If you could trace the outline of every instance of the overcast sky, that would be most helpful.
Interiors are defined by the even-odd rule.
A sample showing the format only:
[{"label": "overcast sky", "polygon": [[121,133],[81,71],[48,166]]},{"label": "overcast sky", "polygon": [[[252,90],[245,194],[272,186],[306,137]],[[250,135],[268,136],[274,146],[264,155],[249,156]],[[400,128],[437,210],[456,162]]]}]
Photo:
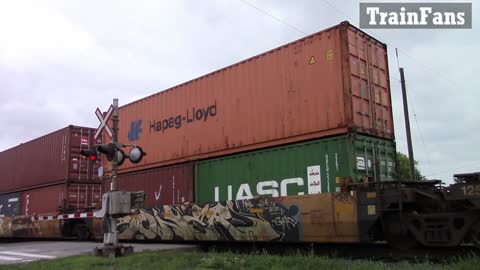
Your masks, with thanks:
[{"label": "overcast sky", "polygon": [[[118,97],[122,105],[303,37],[302,33],[280,22],[240,0],[118,1],[0,1],[0,151],[4,150],[71,124],[98,127],[98,121],[94,114],[96,107],[106,110],[114,97]],[[430,178],[449,179],[454,172],[480,171],[480,74],[479,54],[480,42],[480,5],[473,3],[473,30],[365,30],[388,44],[397,146],[399,151],[407,153],[399,78],[394,48],[400,48],[400,65],[405,67],[409,96],[414,148],[422,173]],[[347,20],[358,26],[358,1],[350,0],[245,0],[249,3],[307,34],[313,33]]]}]

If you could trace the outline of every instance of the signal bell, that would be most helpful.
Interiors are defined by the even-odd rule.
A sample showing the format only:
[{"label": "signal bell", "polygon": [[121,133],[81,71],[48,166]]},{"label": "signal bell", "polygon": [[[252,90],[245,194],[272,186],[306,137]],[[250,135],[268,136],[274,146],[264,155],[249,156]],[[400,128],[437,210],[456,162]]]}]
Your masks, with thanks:
[{"label": "signal bell", "polygon": [[128,156],[130,161],[135,164],[139,163],[146,154],[141,147],[137,146],[133,146],[130,151]]}]

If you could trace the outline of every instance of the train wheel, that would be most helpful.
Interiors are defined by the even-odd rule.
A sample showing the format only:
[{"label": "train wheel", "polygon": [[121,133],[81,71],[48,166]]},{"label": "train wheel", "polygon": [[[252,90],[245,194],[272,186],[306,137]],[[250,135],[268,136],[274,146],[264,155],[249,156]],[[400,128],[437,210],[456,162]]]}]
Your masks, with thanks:
[{"label": "train wheel", "polygon": [[406,250],[414,248],[418,246],[417,242],[407,228],[406,224],[402,224],[400,216],[397,214],[392,214],[384,216],[384,230],[385,238],[390,246],[396,249],[402,250]]}]

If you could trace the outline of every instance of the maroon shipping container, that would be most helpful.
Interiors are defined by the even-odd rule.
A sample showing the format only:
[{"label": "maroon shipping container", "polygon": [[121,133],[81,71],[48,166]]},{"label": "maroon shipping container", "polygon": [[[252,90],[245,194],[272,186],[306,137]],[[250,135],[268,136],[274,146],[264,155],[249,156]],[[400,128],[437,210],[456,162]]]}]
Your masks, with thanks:
[{"label": "maroon shipping container", "polygon": [[347,133],[352,131],[380,138],[394,139],[394,135],[386,45],[369,36],[347,22],[311,35],[283,46],[124,106],[120,108],[119,142],[140,145],[148,154],[138,165],[127,161],[120,168],[121,172],[132,171],[201,159]]},{"label": "maroon shipping container", "polygon": [[[145,191],[147,198],[144,203],[145,207],[150,207],[167,204],[175,204],[187,202],[193,202],[194,168],[193,163],[187,163],[183,164],[153,169],[120,175],[117,179],[118,190],[137,191]],[[111,181],[105,181],[104,190],[109,190]]]},{"label": "maroon shipping container", "polygon": [[101,139],[94,143],[94,138],[95,129],[75,126],[68,126],[68,127],[11,148],[0,153],[0,194],[28,189],[57,183],[59,184],[67,181],[78,182],[98,182],[100,181],[97,175],[98,167],[101,165],[101,161],[93,162],[80,155],[80,150],[89,148],[96,143],[101,143]]},{"label": "maroon shipping container", "polygon": [[21,215],[43,215],[63,213],[71,213],[88,211],[101,208],[102,185],[98,183],[80,183],[78,184],[63,184],[29,190],[21,192],[21,200],[20,204],[21,210]]}]

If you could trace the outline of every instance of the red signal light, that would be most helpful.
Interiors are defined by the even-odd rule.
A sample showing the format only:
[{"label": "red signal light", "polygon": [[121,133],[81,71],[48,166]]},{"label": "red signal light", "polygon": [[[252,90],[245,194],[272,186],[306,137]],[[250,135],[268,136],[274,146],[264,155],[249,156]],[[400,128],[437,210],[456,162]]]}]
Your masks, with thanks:
[{"label": "red signal light", "polygon": [[91,161],[97,161],[98,157],[98,153],[97,153],[96,149],[85,149],[80,151],[81,156],[82,156],[89,159]]}]

